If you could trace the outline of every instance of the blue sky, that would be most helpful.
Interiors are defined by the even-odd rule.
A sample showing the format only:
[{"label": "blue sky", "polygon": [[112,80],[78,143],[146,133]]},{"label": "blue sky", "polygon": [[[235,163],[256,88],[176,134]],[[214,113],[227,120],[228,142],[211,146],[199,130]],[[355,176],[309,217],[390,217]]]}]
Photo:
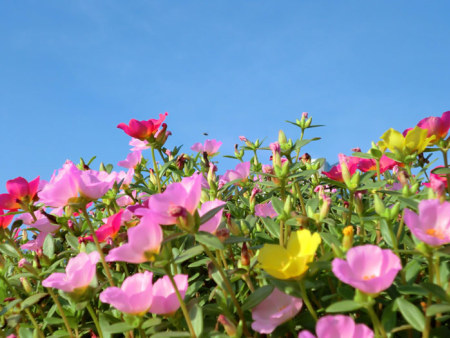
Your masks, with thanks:
[{"label": "blue sky", "polygon": [[[267,143],[275,140],[279,129],[283,128],[290,137],[296,136],[297,130],[283,121],[298,119],[303,111],[309,112],[315,123],[326,124],[324,128],[312,130],[307,136],[322,136],[322,140],[304,149],[315,157],[325,156],[334,163],[339,152],[350,154],[353,147],[359,146],[364,150],[390,126],[402,131],[426,116],[439,115],[450,108],[450,2],[446,1],[223,1],[25,1],[3,1],[0,5],[0,132],[2,151],[0,170],[0,188],[9,179],[19,176],[31,179],[38,175],[46,179],[69,158],[75,161],[95,155],[104,162],[115,164],[127,155],[129,137],[115,126],[132,118],[143,119],[156,118],[159,113],[169,112],[167,122],[173,134],[167,144],[171,146],[184,144],[186,153],[194,142],[205,140],[204,132],[223,142],[221,155],[232,154],[234,143],[239,143],[238,136],[244,135],[251,139],[266,137]],[[235,164],[224,161],[221,172]]]}]

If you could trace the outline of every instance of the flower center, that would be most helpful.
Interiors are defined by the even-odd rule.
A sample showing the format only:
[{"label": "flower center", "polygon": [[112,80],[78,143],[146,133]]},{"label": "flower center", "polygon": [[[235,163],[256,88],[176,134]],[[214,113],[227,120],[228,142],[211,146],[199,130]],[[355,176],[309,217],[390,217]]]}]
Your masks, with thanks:
[{"label": "flower center", "polygon": [[436,238],[442,240],[444,239],[444,235],[443,232],[435,229],[427,229],[426,232],[426,234]]},{"label": "flower center", "polygon": [[370,280],[376,277],[375,275],[369,275],[371,276],[367,275],[365,276],[363,276],[363,280]]}]

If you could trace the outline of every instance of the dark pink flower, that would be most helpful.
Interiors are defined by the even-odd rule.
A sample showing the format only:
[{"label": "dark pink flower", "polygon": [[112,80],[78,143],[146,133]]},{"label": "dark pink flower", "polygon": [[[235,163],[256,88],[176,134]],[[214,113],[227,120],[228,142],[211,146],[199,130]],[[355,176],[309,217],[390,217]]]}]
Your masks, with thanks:
[{"label": "dark pink flower", "polygon": [[21,203],[30,203],[35,199],[39,184],[40,179],[39,176],[37,178],[29,182],[25,179],[21,177],[18,177],[12,180],[7,181],[6,186],[8,193],[6,194],[0,194],[0,209],[6,209],[10,210],[22,208]]},{"label": "dark pink flower", "polygon": [[324,171],[321,172],[329,178],[336,181],[343,182],[344,182],[344,178],[342,176],[342,170],[341,166],[344,164],[346,165],[351,176],[352,175],[356,172],[356,171],[358,167],[359,159],[355,157],[346,156],[342,154],[339,154],[339,164],[336,165],[331,168],[328,172]]},{"label": "dark pink flower", "polygon": [[[5,213],[4,210],[0,208],[0,228],[2,228],[4,229],[8,227],[14,217],[14,215],[6,215],[5,217]],[[12,211],[14,211],[13,209]]]},{"label": "dark pink flower", "polygon": [[[99,242],[104,242],[108,239],[114,239],[119,231],[120,230],[122,214],[125,211],[122,209],[117,213],[111,216],[106,219],[106,224],[103,225],[98,229],[95,232]],[[93,241],[93,239],[91,235],[84,238],[86,240]]]},{"label": "dark pink flower", "polygon": [[428,117],[421,120],[417,125],[419,127],[427,130],[427,137],[436,136],[432,143],[435,144],[440,140],[446,137],[450,126],[450,111],[445,111],[441,117]]},{"label": "dark pink flower", "polygon": [[450,202],[446,201],[442,203],[437,199],[432,200],[422,200],[419,204],[419,215],[408,209],[405,209],[404,219],[406,224],[414,235],[416,237],[423,242],[432,246],[441,246],[450,243]]},{"label": "dark pink flower", "polygon": [[155,135],[168,114],[167,112],[164,114],[160,114],[159,120],[153,119],[140,121],[133,119],[130,120],[129,125],[126,125],[125,123],[121,123],[116,127],[123,130],[127,134],[132,137],[141,140],[147,140],[150,136]]},{"label": "dark pink flower", "polygon": [[382,249],[377,246],[368,244],[368,245],[354,247],[348,250],[347,255],[347,260],[336,258],[332,261],[332,271],[341,281],[354,287],[367,294],[376,294],[388,288],[393,282],[397,274],[402,268],[400,259],[390,249]]}]

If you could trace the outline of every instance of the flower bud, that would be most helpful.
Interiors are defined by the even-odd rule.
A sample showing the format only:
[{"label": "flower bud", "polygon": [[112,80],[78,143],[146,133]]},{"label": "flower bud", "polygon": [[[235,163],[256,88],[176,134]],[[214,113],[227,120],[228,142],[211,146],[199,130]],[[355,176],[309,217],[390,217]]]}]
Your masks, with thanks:
[{"label": "flower bud", "polygon": [[305,122],[305,128],[309,128],[312,122],[312,117],[308,118]]},{"label": "flower bud", "polygon": [[20,281],[26,293],[30,294],[34,291],[33,290],[27,278],[23,277],[20,277]]},{"label": "flower bud", "polygon": [[386,209],[384,204],[380,197],[376,194],[374,194],[374,202],[375,210],[378,215],[383,217]]},{"label": "flower bud", "polygon": [[236,336],[237,329],[236,328],[236,327],[228,318],[221,314],[218,318],[218,322],[222,324],[228,336],[233,337],[231,336]]},{"label": "flower bud", "polygon": [[216,236],[222,243],[227,239],[229,238],[230,234],[230,230],[226,228],[221,228],[216,231]]},{"label": "flower bud", "polygon": [[232,220],[231,215],[230,213],[225,213],[226,217],[227,225],[230,231],[234,236],[238,236],[240,234],[240,230],[237,224]]},{"label": "flower bud", "polygon": [[344,251],[345,252],[349,250],[352,246],[353,245],[354,231],[353,226],[349,225],[343,229],[343,234],[342,247]]},{"label": "flower bud", "polygon": [[331,199],[330,197],[326,195],[322,195],[323,203],[320,209],[319,218],[320,222],[321,221],[327,217],[329,212],[331,203]]},{"label": "flower bud", "polygon": [[287,143],[287,139],[285,133],[284,134],[283,130],[279,130],[278,139],[278,141],[279,145],[283,145]]},{"label": "flower bud", "polygon": [[246,242],[245,241],[242,245],[241,254],[241,262],[242,266],[249,266],[250,264],[250,259],[249,250],[248,250]]}]

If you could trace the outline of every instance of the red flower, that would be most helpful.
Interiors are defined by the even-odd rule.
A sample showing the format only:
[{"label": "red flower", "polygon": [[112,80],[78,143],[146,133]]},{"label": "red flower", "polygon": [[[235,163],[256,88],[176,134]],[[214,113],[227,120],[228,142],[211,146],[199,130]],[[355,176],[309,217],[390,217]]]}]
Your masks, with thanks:
[{"label": "red flower", "polygon": [[6,194],[0,194],[0,208],[3,209],[13,210],[14,209],[20,209],[22,203],[29,203],[33,201],[36,196],[39,184],[40,178],[38,177],[29,183],[25,178],[19,177],[15,178],[15,179],[7,181],[6,186],[8,193]]}]

